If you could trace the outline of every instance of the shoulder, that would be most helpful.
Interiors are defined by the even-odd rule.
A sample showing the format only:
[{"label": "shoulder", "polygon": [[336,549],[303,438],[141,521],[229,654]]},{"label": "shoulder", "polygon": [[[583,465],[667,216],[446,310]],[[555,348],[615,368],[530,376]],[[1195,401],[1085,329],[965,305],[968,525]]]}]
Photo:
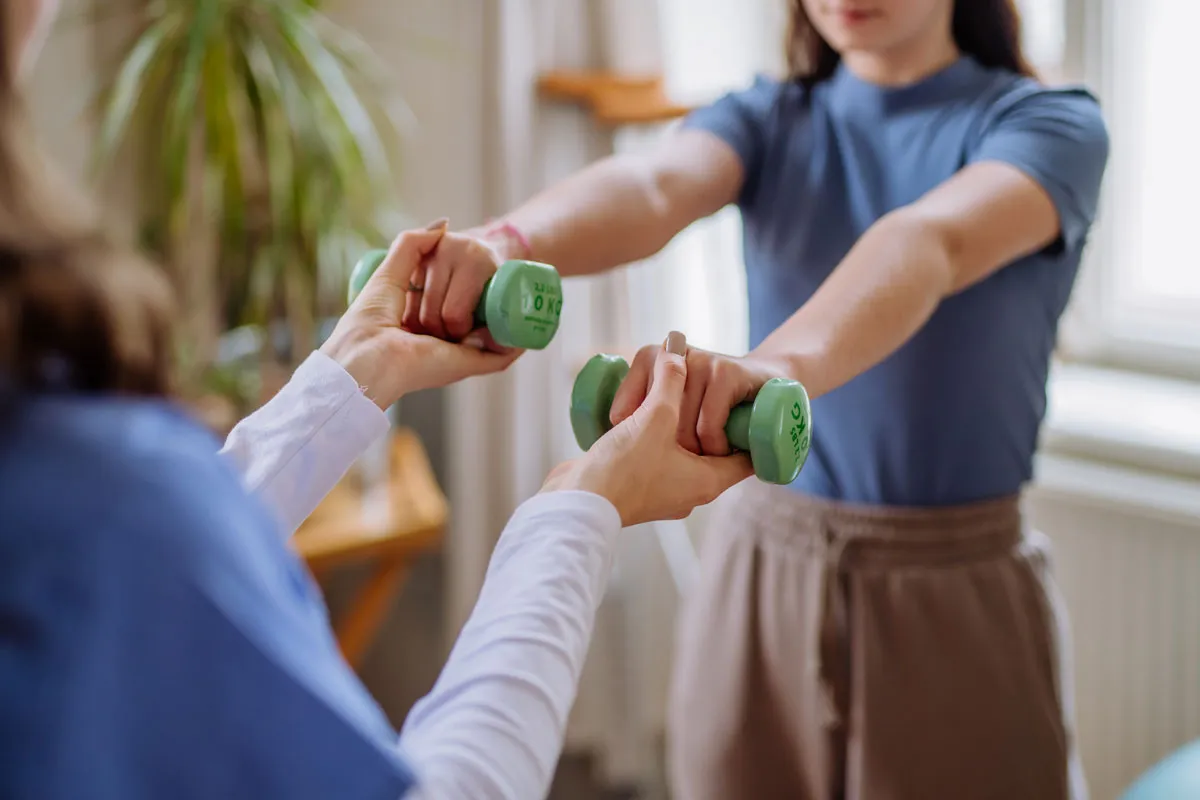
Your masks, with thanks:
[{"label": "shoulder", "polygon": [[724,93],[714,101],[695,110],[685,121],[686,127],[703,127],[716,121],[731,120],[753,123],[762,128],[778,118],[804,106],[804,101],[808,95],[808,90],[795,81],[783,80],[760,73],[747,86]]},{"label": "shoulder", "polygon": [[1035,79],[992,70],[991,90],[984,95],[984,105],[982,109],[981,130],[983,134],[1002,128],[1025,130],[1034,134],[1042,133],[1075,141],[1082,145],[1098,146],[1107,152],[1109,139],[1107,126],[1099,100],[1087,87],[1080,85],[1048,86]]},{"label": "shoulder", "polygon": [[14,418],[0,421],[0,518],[11,535],[3,537],[4,547],[15,547],[23,540],[54,544],[60,553],[148,548],[163,556],[185,561],[194,555],[197,547],[208,544],[207,534],[217,517],[237,518],[247,500],[233,471],[217,457],[217,440],[171,403],[128,399],[61,397],[29,399],[17,407]]}]

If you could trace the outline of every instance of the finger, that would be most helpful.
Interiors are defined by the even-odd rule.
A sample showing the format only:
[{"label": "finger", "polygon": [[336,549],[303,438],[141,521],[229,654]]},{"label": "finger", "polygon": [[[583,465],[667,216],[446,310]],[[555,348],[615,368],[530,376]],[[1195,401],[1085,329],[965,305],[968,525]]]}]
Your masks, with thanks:
[{"label": "finger", "polygon": [[703,487],[703,493],[699,505],[704,505],[713,501],[730,488],[754,475],[752,462],[748,454],[739,453],[727,456],[700,456],[696,461],[695,485]]},{"label": "finger", "polygon": [[686,338],[679,332],[671,331],[657,356],[653,372],[653,385],[649,391],[648,400],[652,403],[678,408],[685,395],[688,375]]},{"label": "finger", "polygon": [[443,259],[435,263],[430,263],[425,275],[425,281],[421,295],[419,322],[423,329],[435,337],[446,339],[446,331],[442,316],[442,309],[448,288],[453,275],[461,266],[457,261],[449,262]]},{"label": "finger", "polygon": [[406,231],[402,233],[394,240],[385,259],[371,279],[381,281],[397,290],[406,291],[414,274],[420,266],[422,261],[434,251],[446,232],[446,221],[440,220],[426,229]]},{"label": "finger", "polygon": [[677,425],[677,439],[680,445],[692,453],[704,454],[697,432],[697,426],[701,405],[710,384],[707,364],[695,362],[703,360],[704,356],[692,350],[687,357],[689,363],[685,389],[678,405],[679,413]]},{"label": "finger", "polygon": [[479,328],[470,332],[467,336],[462,339],[462,344],[500,354],[507,354],[513,351],[514,348],[507,348],[502,346],[497,343],[488,329],[484,328]]},{"label": "finger", "polygon": [[[428,332],[421,326],[419,318],[423,292],[410,289],[405,293],[405,305],[401,323],[402,327],[414,333],[424,334]],[[429,259],[426,257],[410,277],[410,286],[423,286],[425,282]]]},{"label": "finger", "polygon": [[732,451],[724,430],[732,407],[745,398],[745,393],[739,385],[740,375],[737,370],[729,361],[718,359],[714,363],[707,389],[700,407],[697,420],[697,434],[703,454],[713,456],[726,456]]},{"label": "finger", "polygon": [[523,354],[523,350],[513,349],[500,353],[493,352],[467,344],[457,344],[439,341],[437,350],[431,353],[431,358],[439,358],[446,368],[443,385],[453,383],[469,377],[494,373],[504,370]]},{"label": "finger", "polygon": [[660,351],[659,347],[651,345],[641,348],[634,357],[629,371],[616,392],[610,411],[610,421],[615,426],[627,419],[640,407],[646,398],[657,355]]},{"label": "finger", "polygon": [[474,271],[464,268],[456,269],[451,277],[440,308],[440,314],[448,339],[458,340],[470,333],[475,326],[475,309],[481,299],[482,285],[478,285]]}]

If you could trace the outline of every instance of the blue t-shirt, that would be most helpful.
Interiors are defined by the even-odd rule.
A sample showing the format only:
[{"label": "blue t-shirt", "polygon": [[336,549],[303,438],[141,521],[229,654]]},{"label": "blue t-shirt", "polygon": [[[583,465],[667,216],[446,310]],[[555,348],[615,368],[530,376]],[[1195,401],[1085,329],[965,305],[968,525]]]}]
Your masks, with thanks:
[{"label": "blue t-shirt", "polygon": [[712,132],[730,145],[744,163],[745,179],[738,202],[743,219],[751,345],[756,346],[807,301],[868,228],[890,211],[912,203],[971,162],[1005,161],[1038,182],[1053,200],[1061,218],[1061,238],[1052,246],[1003,268],[980,283],[944,301],[921,331],[887,360],[813,403],[814,440],[810,458],[793,488],[804,493],[846,501],[892,505],[948,505],[1012,494],[1031,478],[1033,457],[1046,403],[1046,381],[1059,320],[1069,297],[1096,207],[1108,153],[1107,133],[1096,100],[1083,89],[1049,89],[1035,81],[964,58],[916,85],[886,89],[860,80],[844,66],[810,91],[797,83],[764,79],[691,115],[684,125]]},{"label": "blue t-shirt", "polygon": [[388,721],[338,653],[318,590],[266,509],[245,494],[236,475],[217,455],[213,438],[165,404],[137,401],[58,398],[28,401],[0,420],[0,797],[22,800],[238,798],[397,800],[410,788],[412,777],[396,750],[397,738]]}]

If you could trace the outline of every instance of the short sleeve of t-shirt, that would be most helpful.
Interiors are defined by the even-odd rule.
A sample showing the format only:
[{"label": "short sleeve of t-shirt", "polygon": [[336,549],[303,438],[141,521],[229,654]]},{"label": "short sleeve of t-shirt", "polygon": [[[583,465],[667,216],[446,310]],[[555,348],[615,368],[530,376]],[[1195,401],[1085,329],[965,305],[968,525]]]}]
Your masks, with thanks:
[{"label": "short sleeve of t-shirt", "polygon": [[1037,182],[1050,196],[1060,216],[1060,240],[1063,250],[1074,252],[1082,246],[1096,214],[1102,180],[1109,153],[1108,133],[1096,99],[1084,89],[1025,86],[999,101],[977,144],[967,162],[999,161],[1012,165]]},{"label": "short sleeve of t-shirt", "polygon": [[768,128],[782,90],[781,82],[760,75],[749,88],[726,94],[711,104],[691,112],[683,123],[683,128],[709,132],[724,141],[738,156],[743,166],[744,178],[739,203],[753,194],[763,163],[768,144]]},{"label": "short sleeve of t-shirt", "polygon": [[[0,463],[0,628],[0,749],[10,760],[0,776],[0,796],[97,799],[270,797],[303,800],[343,797],[358,800],[398,800],[413,786],[413,776],[397,749],[397,733],[337,651],[318,591],[264,507],[246,495],[207,437],[166,414],[136,412],[136,425],[123,413],[88,421],[89,431],[128,424],[129,434],[60,444],[33,421],[34,432],[14,444],[13,458]],[[107,453],[113,439],[161,442]],[[64,411],[83,420],[97,412],[83,404]]]}]

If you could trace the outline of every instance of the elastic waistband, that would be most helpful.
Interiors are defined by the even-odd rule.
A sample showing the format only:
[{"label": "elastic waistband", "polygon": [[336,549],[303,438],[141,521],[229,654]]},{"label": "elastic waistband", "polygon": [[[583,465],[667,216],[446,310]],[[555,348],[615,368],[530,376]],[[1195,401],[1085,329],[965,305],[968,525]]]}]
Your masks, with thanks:
[{"label": "elastic waistband", "polygon": [[824,550],[831,546],[846,553],[840,557],[856,563],[879,560],[891,563],[912,559],[923,563],[946,560],[956,561],[1008,552],[1021,541],[1023,533],[1019,494],[958,506],[918,508],[863,505],[828,500],[749,480],[728,498],[735,517],[725,516],[727,528],[735,527],[734,518],[745,522],[742,534],[807,548],[815,544]]}]

